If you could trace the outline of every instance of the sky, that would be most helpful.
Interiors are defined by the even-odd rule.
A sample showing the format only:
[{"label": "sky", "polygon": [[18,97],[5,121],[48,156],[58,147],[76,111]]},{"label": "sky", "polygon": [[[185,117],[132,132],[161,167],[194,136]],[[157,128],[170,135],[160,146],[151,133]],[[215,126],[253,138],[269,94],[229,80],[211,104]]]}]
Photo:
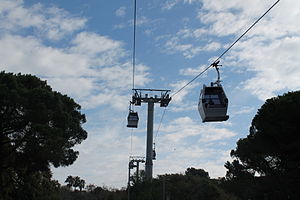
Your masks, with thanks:
[{"label": "sky", "polygon": [[[88,184],[117,188],[125,187],[127,183],[128,161],[130,155],[145,156],[146,146],[146,130],[147,104],[133,108],[140,114],[139,126],[136,130],[126,128],[129,103],[132,91],[133,17],[133,0],[42,0],[0,0],[0,71],[35,75],[44,80],[55,90],[71,97],[82,106],[82,113],[86,114],[87,122],[83,126],[88,133],[88,138],[74,148],[81,153],[73,165],[66,167],[52,168],[54,178],[63,184],[68,175],[81,177]],[[203,84],[208,84],[217,78],[216,70],[211,68],[174,97],[167,108],[159,130],[158,129],[164,109],[155,104],[154,119],[154,141],[156,145],[157,160],[154,161],[153,175],[172,173],[183,173],[189,167],[205,169],[212,178],[223,177],[226,172],[224,165],[226,161],[230,161],[230,151],[235,148],[237,140],[248,135],[251,121],[262,104],[269,98],[300,89],[300,0],[281,0],[260,22],[227,53],[221,59],[221,77],[223,87],[229,100],[228,114],[230,118],[225,122],[203,123],[197,109],[199,94]],[[274,0],[137,0],[136,55],[135,88],[169,89],[174,93],[197,75],[219,56],[259,17],[276,1]]]}]

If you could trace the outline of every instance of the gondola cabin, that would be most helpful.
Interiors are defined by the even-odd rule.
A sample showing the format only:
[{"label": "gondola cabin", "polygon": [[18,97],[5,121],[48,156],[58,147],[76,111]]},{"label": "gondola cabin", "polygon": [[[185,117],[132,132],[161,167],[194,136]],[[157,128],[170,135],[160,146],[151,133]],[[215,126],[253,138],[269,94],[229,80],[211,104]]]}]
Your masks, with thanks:
[{"label": "gondola cabin", "polygon": [[131,111],[128,116],[127,119],[128,122],[127,127],[132,128],[137,128],[138,126],[138,121],[139,119],[138,114],[137,112],[133,112]]},{"label": "gondola cabin", "polygon": [[203,85],[203,89],[202,89],[200,94],[198,106],[198,110],[199,112],[203,122],[211,122],[224,121],[228,120],[229,116],[227,115],[228,101],[228,100],[222,87],[221,84],[214,85],[213,82],[210,87]]},{"label": "gondola cabin", "polygon": [[152,155],[152,160],[156,160],[156,152],[153,148]]}]

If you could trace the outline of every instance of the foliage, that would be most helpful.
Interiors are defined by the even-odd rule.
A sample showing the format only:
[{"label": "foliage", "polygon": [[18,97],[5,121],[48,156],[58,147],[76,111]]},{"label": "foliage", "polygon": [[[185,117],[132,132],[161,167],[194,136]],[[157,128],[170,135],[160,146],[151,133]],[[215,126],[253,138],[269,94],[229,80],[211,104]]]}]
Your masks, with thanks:
[{"label": "foliage", "polygon": [[82,179],[79,178],[81,177],[75,176],[76,177],[70,176],[69,175],[65,181],[66,184],[67,182],[67,186],[70,187],[74,187],[75,191],[77,187],[78,187],[81,192],[82,190],[85,186],[85,181]]},{"label": "foliage", "polygon": [[252,170],[247,168],[238,161],[240,160],[234,160],[231,164],[228,160],[225,164],[225,168],[227,168],[226,176],[227,180],[231,180],[239,178],[249,178],[254,177],[254,173],[256,173]]},{"label": "foliage", "polygon": [[193,168],[189,168],[185,171],[185,175],[188,176],[197,176],[207,178],[209,178],[209,173],[202,169],[196,169],[192,167]]},{"label": "foliage", "polygon": [[60,192],[60,199],[63,200],[127,200],[127,194],[126,190],[122,189],[120,190],[114,189],[110,189],[103,187],[99,187],[95,185],[92,185],[92,190],[83,191],[79,191],[75,190],[75,191],[70,190],[70,187],[66,186],[67,187],[61,187]]},{"label": "foliage", "polygon": [[28,197],[34,194],[33,188],[27,186],[26,184],[31,181],[37,184],[46,180],[49,184],[54,184],[51,180],[50,165],[51,163],[54,167],[71,165],[76,159],[79,153],[73,150],[74,145],[79,144],[87,137],[87,133],[81,126],[86,121],[84,115],[80,113],[80,106],[73,99],[54,91],[47,85],[46,81],[42,81],[37,77],[30,75],[25,75],[0,72],[0,158],[1,156],[0,165],[0,198],[8,199],[26,187],[28,196],[23,196],[22,199],[39,199],[39,195],[35,195],[30,198]]},{"label": "foliage", "polygon": [[[268,197],[272,199],[300,199],[300,194],[299,190],[300,184],[300,136],[299,132],[300,128],[299,118],[300,112],[300,91],[288,93],[274,98],[268,99],[262,107],[258,111],[252,122],[248,137],[238,140],[236,149],[231,151],[231,156],[236,159],[231,163],[227,162],[225,166],[228,170],[226,177],[232,183],[236,182],[236,184],[246,181],[249,185],[247,190],[256,191],[256,195],[262,198]],[[245,192],[245,188],[241,189],[240,194]],[[261,176],[255,177],[255,173]]]},{"label": "foliage", "polygon": [[137,172],[132,173],[134,174],[130,176],[130,178],[133,184],[136,184],[140,182],[146,181],[146,177],[145,170],[139,170],[137,174]]},{"label": "foliage", "polygon": [[86,187],[87,192],[91,192],[95,190],[97,186],[94,184],[88,184]]},{"label": "foliage", "polygon": [[[2,183],[6,183],[10,184],[0,187],[0,199],[11,200],[59,200],[59,192],[60,184],[56,181],[51,180],[51,174],[49,171],[41,172],[34,172],[29,175],[24,171],[17,171],[19,172],[10,171],[10,174],[4,174],[6,175],[1,174]],[[4,172],[7,173],[7,171]],[[10,175],[10,177],[7,176]]]},{"label": "foliage", "polygon": [[168,199],[177,200],[216,200],[223,199],[233,200],[236,198],[233,196],[228,194],[218,186],[217,182],[210,179],[208,173],[202,169],[188,168],[185,173],[185,175],[181,174],[171,174],[161,175],[154,179],[150,182],[144,181],[140,183],[135,184],[131,189],[131,199],[136,200]]}]

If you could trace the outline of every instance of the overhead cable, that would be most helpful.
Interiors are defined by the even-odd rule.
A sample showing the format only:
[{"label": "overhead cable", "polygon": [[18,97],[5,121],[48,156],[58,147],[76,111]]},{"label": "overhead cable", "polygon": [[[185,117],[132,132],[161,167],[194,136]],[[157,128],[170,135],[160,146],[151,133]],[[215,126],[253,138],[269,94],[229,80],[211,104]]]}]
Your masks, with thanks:
[{"label": "overhead cable", "polygon": [[132,70],[133,75],[133,90],[135,87],[135,63],[136,57],[135,59],[136,55],[136,0],[134,0],[134,12],[133,27],[133,52],[132,63],[133,67],[132,65],[133,71]]},{"label": "overhead cable", "polygon": [[166,112],[167,107],[166,106],[161,117],[159,125],[157,130],[156,133],[154,140],[154,144],[155,143],[157,136],[161,126],[162,122],[163,119]]}]

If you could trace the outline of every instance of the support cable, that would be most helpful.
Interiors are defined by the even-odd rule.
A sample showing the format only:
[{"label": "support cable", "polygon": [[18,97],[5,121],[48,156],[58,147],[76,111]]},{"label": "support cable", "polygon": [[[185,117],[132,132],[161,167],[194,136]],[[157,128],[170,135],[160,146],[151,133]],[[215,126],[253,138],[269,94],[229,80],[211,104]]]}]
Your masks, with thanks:
[{"label": "support cable", "polygon": [[132,62],[133,72],[132,70],[133,76],[133,90],[135,87],[135,63],[136,57],[135,59],[136,55],[136,0],[134,0],[134,12],[133,27],[133,55]]},{"label": "support cable", "polygon": [[162,121],[166,112],[167,107],[166,106],[161,117],[160,122],[158,128],[156,132],[156,134],[154,138],[154,143],[156,143],[156,139],[162,123]]},{"label": "support cable", "polygon": [[130,143],[130,156],[134,155],[133,154],[133,127],[131,130]]}]

